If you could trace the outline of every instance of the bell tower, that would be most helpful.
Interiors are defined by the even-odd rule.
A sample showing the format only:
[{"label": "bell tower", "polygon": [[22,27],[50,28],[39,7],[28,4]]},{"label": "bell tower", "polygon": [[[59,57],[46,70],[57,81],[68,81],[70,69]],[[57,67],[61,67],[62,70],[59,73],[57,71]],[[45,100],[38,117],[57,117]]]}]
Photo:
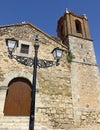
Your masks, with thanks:
[{"label": "bell tower", "polygon": [[[70,51],[71,51],[75,58],[72,60],[71,65],[71,83],[72,95],[74,114],[74,118],[76,123],[79,122],[82,117],[84,112],[89,114],[90,113],[94,111],[95,114],[100,108],[100,91],[98,83],[98,76],[99,78],[98,67],[96,61],[95,53],[94,52],[93,41],[91,38],[88,24],[88,20],[86,16],[87,15],[78,15],[70,11],[66,10],[66,11],[62,17],[58,20],[57,33],[58,37],[61,39],[63,44],[67,46]],[[85,119],[87,120],[87,116],[85,115],[84,114]]]},{"label": "bell tower", "polygon": [[75,57],[74,61],[83,63],[87,64],[96,65],[96,61],[93,45],[93,40],[91,38],[89,29],[88,22],[86,15],[78,15],[73,13],[73,12],[66,10],[65,14],[58,20],[57,34],[60,39],[61,39],[63,44],[67,46],[70,51],[71,49],[71,53],[72,51]]},{"label": "bell tower", "polygon": [[85,39],[91,40],[91,38],[89,30],[88,21],[86,15],[78,15],[73,13],[73,12],[66,10],[65,14],[63,14],[65,15],[61,17],[58,21],[57,33],[58,37],[60,37],[62,41],[65,45],[68,45],[68,40],[67,42],[66,44],[66,40],[68,36],[69,35],[70,35],[78,37]]}]

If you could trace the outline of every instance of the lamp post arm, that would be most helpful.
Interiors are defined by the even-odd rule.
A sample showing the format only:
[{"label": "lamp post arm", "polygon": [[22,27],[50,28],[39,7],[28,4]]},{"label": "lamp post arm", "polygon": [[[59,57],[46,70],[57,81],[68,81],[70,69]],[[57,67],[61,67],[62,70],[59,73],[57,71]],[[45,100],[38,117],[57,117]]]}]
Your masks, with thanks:
[{"label": "lamp post arm", "polygon": [[[33,58],[29,57],[18,56],[16,55],[11,55],[9,53],[8,57],[11,59],[14,59],[18,62],[26,66],[30,66],[30,67],[34,66],[35,61],[34,63],[33,60]],[[55,65],[57,65],[55,66],[59,65],[59,60],[57,61],[48,60],[44,59],[38,59],[37,64],[38,67],[41,68],[46,68],[51,67]]]}]

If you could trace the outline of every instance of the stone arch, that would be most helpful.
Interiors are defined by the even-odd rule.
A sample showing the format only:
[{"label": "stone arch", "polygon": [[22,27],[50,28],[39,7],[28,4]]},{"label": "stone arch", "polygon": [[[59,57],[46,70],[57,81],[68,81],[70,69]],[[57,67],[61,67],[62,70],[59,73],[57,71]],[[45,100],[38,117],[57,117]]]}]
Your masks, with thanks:
[{"label": "stone arch", "polygon": [[4,79],[6,80],[3,81],[1,86],[8,86],[9,82],[13,79],[17,77],[22,77],[28,79],[31,83],[32,81],[32,76],[34,76],[30,73],[24,72],[13,71],[13,72],[6,73],[4,76]]},{"label": "stone arch", "polygon": [[32,84],[31,83],[28,79],[22,77],[18,77],[13,79],[9,82],[8,87],[6,94],[4,109],[4,115],[7,116],[28,116],[30,115],[31,99]]},{"label": "stone arch", "polygon": [[[12,72],[7,73],[4,75],[4,79],[6,79],[2,82],[1,86],[6,86],[7,87],[10,81],[13,79],[18,77],[22,77],[28,79],[32,84],[33,75],[31,73],[23,72],[14,71]],[[39,89],[39,85],[38,80],[37,78],[36,87],[37,92]]]},{"label": "stone arch", "polygon": [[30,82],[31,81],[24,77],[15,77],[17,78],[13,78],[8,84],[8,88],[13,82],[16,82],[20,80],[27,83],[32,89],[32,83]]}]

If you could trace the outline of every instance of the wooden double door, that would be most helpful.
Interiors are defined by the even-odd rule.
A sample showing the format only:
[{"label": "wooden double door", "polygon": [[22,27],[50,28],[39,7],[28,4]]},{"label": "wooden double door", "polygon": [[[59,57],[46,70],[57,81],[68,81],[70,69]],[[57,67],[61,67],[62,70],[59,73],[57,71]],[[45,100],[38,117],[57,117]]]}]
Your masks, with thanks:
[{"label": "wooden double door", "polygon": [[4,110],[4,115],[7,116],[29,116],[30,114],[31,98],[31,93],[32,89],[31,88],[31,84],[27,79],[21,78],[17,78],[13,80],[9,83],[9,84],[6,96]]}]

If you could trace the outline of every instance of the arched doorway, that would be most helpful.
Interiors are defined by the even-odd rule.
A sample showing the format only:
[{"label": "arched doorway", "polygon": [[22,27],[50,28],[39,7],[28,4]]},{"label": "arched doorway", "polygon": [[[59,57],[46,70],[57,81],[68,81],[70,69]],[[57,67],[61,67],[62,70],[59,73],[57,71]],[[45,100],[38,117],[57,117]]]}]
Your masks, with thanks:
[{"label": "arched doorway", "polygon": [[16,78],[14,79],[9,83],[7,92],[6,97],[4,109],[4,115],[7,116],[29,116],[30,112],[31,100],[31,85],[30,81],[24,78]]}]

